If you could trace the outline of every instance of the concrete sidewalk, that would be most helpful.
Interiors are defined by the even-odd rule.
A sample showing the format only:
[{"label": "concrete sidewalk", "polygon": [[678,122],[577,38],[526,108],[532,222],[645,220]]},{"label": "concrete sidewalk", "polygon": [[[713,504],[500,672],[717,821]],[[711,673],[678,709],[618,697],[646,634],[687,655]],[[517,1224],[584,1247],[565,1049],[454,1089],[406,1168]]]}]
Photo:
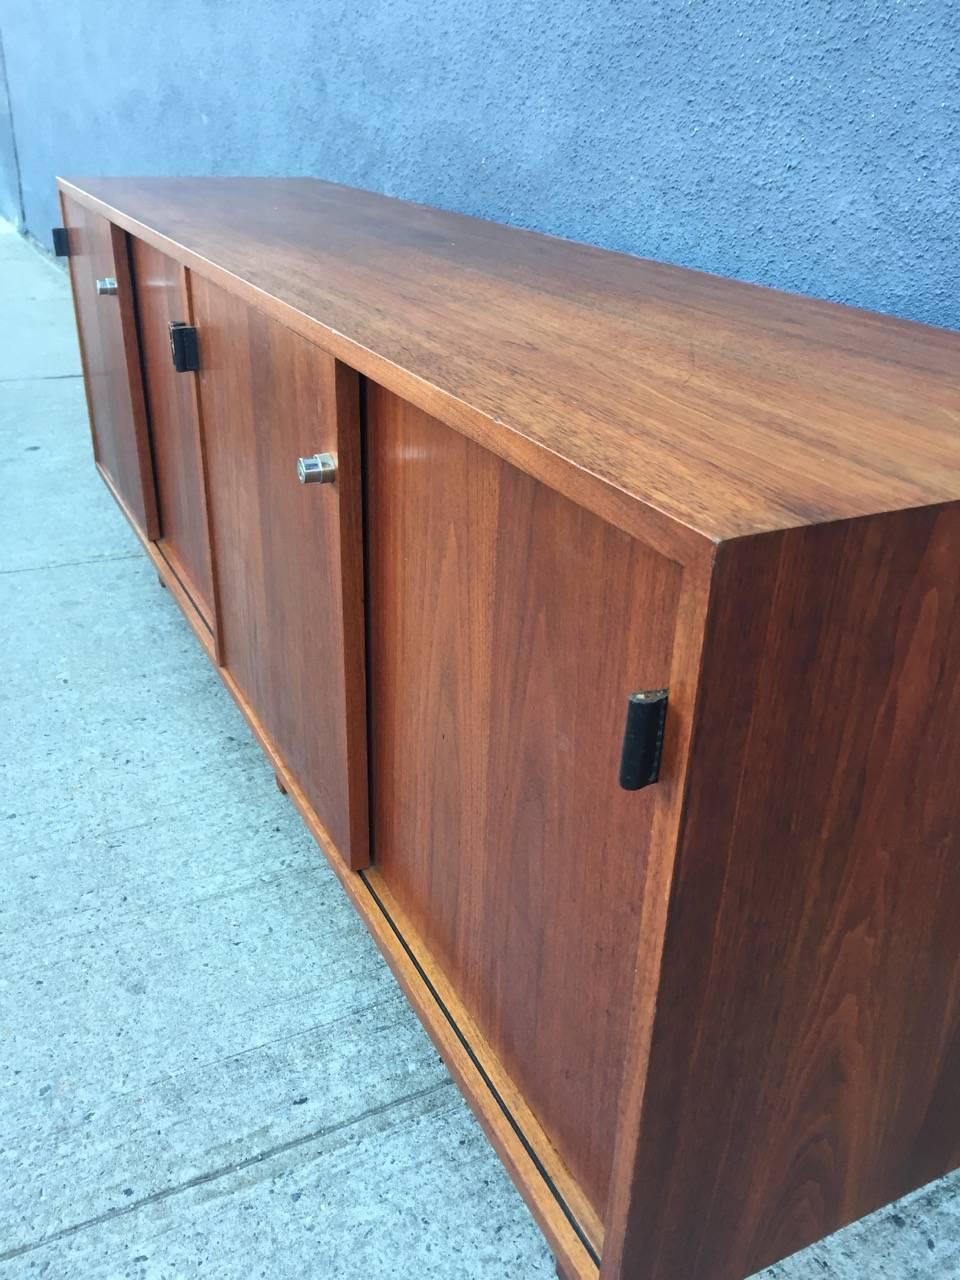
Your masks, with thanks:
[{"label": "concrete sidewalk", "polygon": [[[273,775],[235,708],[93,469],[68,288],[63,272],[5,228],[0,233],[0,833],[0,1280],[21,1276],[344,1280],[550,1280],[554,1266],[543,1240],[291,805],[275,789]],[[960,1182],[954,1177],[764,1274],[771,1280],[897,1280],[960,1276]]]}]

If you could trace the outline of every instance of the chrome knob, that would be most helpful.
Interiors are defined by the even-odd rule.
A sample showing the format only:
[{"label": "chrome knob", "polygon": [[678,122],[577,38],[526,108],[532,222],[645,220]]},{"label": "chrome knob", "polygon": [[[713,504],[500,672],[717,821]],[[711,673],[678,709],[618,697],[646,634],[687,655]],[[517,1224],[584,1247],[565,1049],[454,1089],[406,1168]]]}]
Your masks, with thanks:
[{"label": "chrome knob", "polygon": [[96,291],[99,296],[112,296],[118,293],[117,279],[108,277],[96,280]]},{"label": "chrome knob", "polygon": [[337,462],[335,456],[329,453],[319,453],[311,456],[299,458],[297,462],[297,476],[300,484],[317,483],[331,483],[335,480],[337,472]]}]

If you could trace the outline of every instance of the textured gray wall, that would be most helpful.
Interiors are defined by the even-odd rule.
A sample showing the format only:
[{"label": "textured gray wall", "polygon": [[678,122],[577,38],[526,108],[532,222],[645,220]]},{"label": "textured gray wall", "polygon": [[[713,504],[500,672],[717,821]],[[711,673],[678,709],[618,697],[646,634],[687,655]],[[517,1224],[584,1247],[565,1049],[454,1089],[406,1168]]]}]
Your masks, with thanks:
[{"label": "textured gray wall", "polygon": [[960,328],[960,104],[957,0],[636,0],[363,0],[350,6],[339,0],[162,0],[3,0],[2,19],[29,229],[43,238],[56,220],[54,173],[254,173],[311,174],[650,256]]},{"label": "textured gray wall", "polygon": [[0,216],[18,224],[22,221],[19,175],[6,73],[2,35],[0,29]]}]

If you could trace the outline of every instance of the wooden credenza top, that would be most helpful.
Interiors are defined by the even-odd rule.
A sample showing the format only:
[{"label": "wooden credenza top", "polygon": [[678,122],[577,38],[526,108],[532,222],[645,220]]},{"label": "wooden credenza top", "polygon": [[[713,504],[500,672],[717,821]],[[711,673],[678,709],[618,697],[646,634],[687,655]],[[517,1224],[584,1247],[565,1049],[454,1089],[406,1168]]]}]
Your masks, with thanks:
[{"label": "wooden credenza top", "polygon": [[357,369],[625,528],[645,529],[662,548],[683,560],[714,543],[749,534],[960,499],[960,334],[682,269],[311,179],[225,178],[61,179],[62,190],[178,259],[259,304]]},{"label": "wooden credenza top", "polygon": [[[960,808],[955,781],[960,765],[960,335],[770,291],[303,179],[93,179],[63,186],[62,212],[97,466],[400,982],[529,1205],[569,1280],[740,1280],[960,1165]],[[666,690],[644,744],[660,763],[639,792],[620,785],[631,694]],[[298,462],[327,454],[326,486],[298,484]],[[187,339],[198,360],[172,359],[171,324]],[[139,630],[143,663],[152,662],[151,632]]]}]

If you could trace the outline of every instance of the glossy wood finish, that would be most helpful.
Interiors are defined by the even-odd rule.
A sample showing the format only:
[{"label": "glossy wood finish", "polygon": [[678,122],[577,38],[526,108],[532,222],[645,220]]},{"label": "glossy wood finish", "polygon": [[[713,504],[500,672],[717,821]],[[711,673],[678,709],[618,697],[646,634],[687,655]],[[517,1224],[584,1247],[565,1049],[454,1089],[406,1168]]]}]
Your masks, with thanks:
[{"label": "glossy wood finish", "polygon": [[370,663],[372,794],[377,869],[600,1215],[607,1199],[637,942],[637,922],[657,788],[629,794],[618,788],[619,753],[627,695],[635,689],[661,686],[668,678],[679,578],[677,567],[376,386],[367,387],[368,618]]},{"label": "glossy wood finish", "polygon": [[635,530],[678,560],[695,556],[698,543],[960,498],[960,335],[634,258],[308,179],[150,179],[92,178],[61,184],[116,216],[123,225],[320,341],[339,358],[614,522]]},{"label": "glossy wood finish", "polygon": [[[210,481],[210,502],[219,587],[223,664],[256,714],[275,751],[299,783],[338,853],[354,868],[368,862],[359,415],[357,378],[324,352],[261,313],[245,307],[203,279],[193,279],[194,316],[201,333],[200,401]],[[338,456],[338,474],[334,485],[299,485],[296,472],[297,457],[327,450]]]},{"label": "glossy wood finish", "polygon": [[[157,537],[158,521],[138,355],[135,315],[125,234],[101,216],[73,199],[61,198],[64,224],[68,229],[70,248],[69,261],[95,458],[135,525],[146,538]],[[117,280],[118,294],[98,296],[95,281],[109,277]]]},{"label": "glossy wood finish", "polygon": [[[200,406],[225,683],[379,945],[540,1224],[565,1276],[579,1280],[738,1280],[960,1162],[960,916],[957,558],[960,541],[960,337],[304,180],[101,180],[67,194],[191,270],[201,342]],[[645,793],[621,793],[616,772],[627,692],[667,684],[671,698],[660,781]],[[340,455],[337,485],[299,488],[295,457],[325,449]],[[213,642],[167,559],[137,532],[209,652]],[[355,875],[368,857],[364,626],[369,650],[373,865]],[[368,599],[362,597],[361,448],[364,442]],[[89,264],[72,264],[81,312]],[[355,370],[370,376],[363,425]]]},{"label": "glossy wood finish", "polygon": [[192,320],[185,268],[140,240],[132,241],[131,251],[158,507],[160,548],[209,628],[214,631],[215,611],[202,444],[197,401],[197,379],[193,373],[179,373],[173,368],[169,338],[169,323]]},{"label": "glossy wood finish", "polygon": [[960,1164],[960,841],[956,780],[960,766],[960,605],[956,571],[960,506],[953,505],[780,534],[723,548],[715,575],[682,838],[672,893],[631,1216],[620,1275],[648,1280],[738,1280]]}]

